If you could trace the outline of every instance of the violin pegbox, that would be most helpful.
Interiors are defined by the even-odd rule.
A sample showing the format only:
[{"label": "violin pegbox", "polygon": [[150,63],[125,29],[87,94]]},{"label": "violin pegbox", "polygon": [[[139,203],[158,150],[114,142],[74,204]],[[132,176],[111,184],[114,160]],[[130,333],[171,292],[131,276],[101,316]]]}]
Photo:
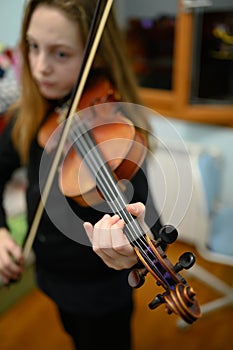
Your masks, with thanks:
[{"label": "violin pegbox", "polygon": [[164,244],[172,244],[178,238],[178,232],[172,225],[166,225],[161,228],[158,240],[152,240],[148,235],[144,236],[148,245],[148,251],[151,253],[148,261],[140,252],[137,246],[133,246],[138,257],[143,266],[142,268],[135,268],[129,273],[128,280],[131,287],[138,288],[142,286],[145,280],[146,275],[149,271],[156,280],[156,284],[164,288],[165,292],[161,294],[157,294],[155,298],[149,303],[149,308],[154,309],[163,304],[165,304],[165,308],[168,314],[176,314],[183,318],[184,321],[190,324],[197,320],[201,315],[200,307],[195,297],[195,293],[192,287],[190,287],[185,279],[178,273],[182,270],[188,270],[195,264],[195,255],[191,252],[185,252],[179,257],[178,262],[174,265],[169,261],[165,252],[161,247]]}]

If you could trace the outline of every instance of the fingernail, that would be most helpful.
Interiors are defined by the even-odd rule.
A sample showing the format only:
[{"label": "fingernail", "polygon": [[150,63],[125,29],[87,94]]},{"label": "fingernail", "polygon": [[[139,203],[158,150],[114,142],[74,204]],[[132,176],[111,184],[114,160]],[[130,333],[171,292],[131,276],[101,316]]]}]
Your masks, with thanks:
[{"label": "fingernail", "polygon": [[102,217],[105,218],[109,218],[111,216],[108,214],[106,214]]},{"label": "fingernail", "polygon": [[136,206],[134,205],[132,205],[131,208],[134,212],[137,212],[138,211]]}]

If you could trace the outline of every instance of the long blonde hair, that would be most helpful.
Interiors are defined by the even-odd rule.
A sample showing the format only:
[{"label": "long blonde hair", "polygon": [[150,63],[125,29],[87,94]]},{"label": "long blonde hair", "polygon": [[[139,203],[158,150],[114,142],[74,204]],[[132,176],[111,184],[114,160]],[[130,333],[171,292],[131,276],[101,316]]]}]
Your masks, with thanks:
[{"label": "long blonde hair", "polygon": [[[44,117],[46,110],[46,102],[41,95],[32,77],[30,69],[28,54],[28,47],[26,37],[31,18],[33,13],[37,7],[43,5],[52,7],[63,11],[64,15],[78,25],[82,35],[83,45],[85,45],[91,23],[94,13],[96,4],[96,0],[30,0],[27,4],[25,10],[22,25],[20,45],[22,56],[22,65],[21,82],[22,92],[20,100],[15,106],[14,111],[17,107],[17,116],[13,131],[13,141],[19,152],[23,163],[27,162],[30,145]],[[109,77],[114,83],[115,87],[120,93],[122,101],[136,103],[140,103],[137,93],[137,87],[134,75],[132,73],[124,45],[123,35],[118,27],[112,11],[111,10],[101,41],[97,54],[98,59],[102,62],[103,66]],[[143,118],[141,118],[141,123],[143,123]]]}]

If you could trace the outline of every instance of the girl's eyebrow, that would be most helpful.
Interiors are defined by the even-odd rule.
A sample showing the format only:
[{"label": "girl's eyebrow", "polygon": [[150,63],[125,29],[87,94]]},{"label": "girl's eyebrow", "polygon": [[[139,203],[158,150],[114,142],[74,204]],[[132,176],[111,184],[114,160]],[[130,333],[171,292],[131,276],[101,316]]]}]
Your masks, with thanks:
[{"label": "girl's eyebrow", "polygon": [[[53,43],[48,46],[53,49],[63,48],[72,50],[76,51],[77,49],[73,47],[75,46],[69,45],[65,42],[56,42],[58,43]],[[37,39],[36,39],[32,36],[29,34],[26,35],[26,40],[29,41],[33,41],[37,42]]]},{"label": "girl's eyebrow", "polygon": [[33,36],[32,38],[30,34],[26,33],[26,40],[34,40],[34,39]]}]

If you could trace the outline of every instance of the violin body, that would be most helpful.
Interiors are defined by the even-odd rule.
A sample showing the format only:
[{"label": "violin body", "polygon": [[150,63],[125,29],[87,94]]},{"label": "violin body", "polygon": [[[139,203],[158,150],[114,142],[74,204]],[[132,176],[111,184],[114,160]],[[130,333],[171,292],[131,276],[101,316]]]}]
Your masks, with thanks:
[{"label": "violin body", "polygon": [[[108,80],[100,76],[94,86],[92,85],[83,96],[79,105],[80,109],[74,119],[71,129],[71,135],[66,146],[67,151],[62,162],[59,167],[59,186],[61,191],[65,196],[70,197],[82,206],[90,206],[103,201],[103,197],[98,189],[96,175],[91,173],[85,161],[85,155],[81,156],[78,150],[80,139],[84,134],[88,132],[93,142],[92,146],[93,150],[97,147],[106,162],[118,181],[125,179],[130,180],[136,173],[145,158],[147,151],[147,140],[145,134],[136,129],[132,123],[118,108],[119,96],[113,88]],[[39,144],[50,152],[52,148],[56,146],[61,128],[60,124],[62,120],[61,116],[54,112],[48,119],[38,133],[38,140]],[[93,151],[88,148],[88,152]]]},{"label": "violin body", "polygon": [[[124,116],[120,115],[114,120],[108,123],[97,126],[91,129],[90,134],[95,142],[93,147],[98,147],[98,148],[108,165],[110,170],[115,174],[117,181],[124,179],[130,180],[134,176],[145,157],[146,151],[146,138],[136,130],[129,121]],[[72,198],[82,206],[90,206],[102,201],[103,197],[98,190],[98,178],[97,180],[98,170],[96,174],[91,174],[85,161],[85,158],[80,157],[76,150],[77,146],[72,146],[68,152],[59,170],[59,185],[61,190],[64,195]]]}]

